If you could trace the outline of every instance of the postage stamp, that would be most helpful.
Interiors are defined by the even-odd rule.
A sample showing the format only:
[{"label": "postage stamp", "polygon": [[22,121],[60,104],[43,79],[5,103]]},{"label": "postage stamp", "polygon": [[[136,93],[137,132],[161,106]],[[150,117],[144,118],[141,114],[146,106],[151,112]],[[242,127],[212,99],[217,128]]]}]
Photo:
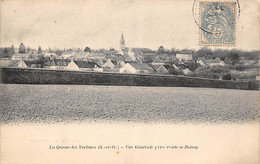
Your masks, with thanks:
[{"label": "postage stamp", "polygon": [[236,38],[236,6],[237,8],[236,2],[205,2],[201,1],[200,4],[200,30],[199,43],[200,45],[209,46],[235,46]]}]

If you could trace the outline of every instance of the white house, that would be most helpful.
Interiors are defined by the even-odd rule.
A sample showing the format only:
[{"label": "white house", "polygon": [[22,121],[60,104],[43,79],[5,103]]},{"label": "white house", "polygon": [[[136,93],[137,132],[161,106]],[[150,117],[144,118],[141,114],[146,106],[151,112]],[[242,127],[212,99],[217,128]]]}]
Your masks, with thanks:
[{"label": "white house", "polygon": [[192,60],[192,54],[190,53],[176,53],[176,58],[181,61],[183,60],[185,60],[183,61]]},{"label": "white house", "polygon": [[204,60],[198,60],[197,63],[199,63],[202,67],[206,67],[207,65]]},{"label": "white house", "polygon": [[125,65],[126,63],[123,61],[119,61],[119,64],[121,67]]},{"label": "white house", "polygon": [[152,67],[145,63],[128,63],[126,64],[122,67],[120,69],[120,73],[154,73],[155,71]]},{"label": "white house", "polygon": [[221,61],[220,58],[216,57],[218,58],[212,59],[206,59],[205,62],[208,66],[220,66]]},{"label": "white house", "polygon": [[175,64],[172,65],[174,69],[178,69],[179,67]]},{"label": "white house", "polygon": [[84,71],[94,71],[103,72],[103,68],[102,68],[97,64],[93,62],[83,61],[72,61],[68,64],[67,69],[67,70],[71,70]]},{"label": "white house", "polygon": [[218,58],[212,59],[198,59],[197,63],[199,63],[202,67],[211,66],[226,66],[226,63],[225,62],[220,60],[220,58],[216,57]]},{"label": "white house", "polygon": [[20,61],[17,67],[22,68],[26,68],[30,66],[28,65],[27,67],[27,64],[23,61],[25,60],[20,60]]},{"label": "white house", "polygon": [[187,68],[183,70],[183,73],[186,75],[192,75],[194,73]]},{"label": "white house", "polygon": [[221,61],[219,65],[224,67],[224,66],[228,65],[223,61]]}]

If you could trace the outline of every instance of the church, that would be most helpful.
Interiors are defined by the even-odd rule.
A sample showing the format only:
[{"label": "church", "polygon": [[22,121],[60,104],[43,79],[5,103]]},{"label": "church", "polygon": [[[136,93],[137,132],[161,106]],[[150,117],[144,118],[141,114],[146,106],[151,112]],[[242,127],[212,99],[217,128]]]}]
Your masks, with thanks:
[{"label": "church", "polygon": [[125,42],[124,35],[123,37],[123,32],[122,32],[120,40],[120,47],[119,45],[120,49],[119,47],[119,53],[121,53],[123,55],[128,55],[129,47],[126,47]]}]

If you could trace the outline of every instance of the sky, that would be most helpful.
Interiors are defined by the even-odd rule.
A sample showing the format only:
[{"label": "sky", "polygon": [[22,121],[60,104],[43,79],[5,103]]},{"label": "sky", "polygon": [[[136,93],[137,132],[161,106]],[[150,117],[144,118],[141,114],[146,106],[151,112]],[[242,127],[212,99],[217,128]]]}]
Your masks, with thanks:
[{"label": "sky", "polygon": [[[49,0],[1,0],[1,47],[14,45],[17,48],[22,41],[27,46],[34,48],[40,46],[44,49],[49,48],[83,48],[87,46],[93,49],[104,48],[119,48],[119,41],[122,31],[126,41],[126,46],[131,47],[141,47],[153,49],[157,49],[161,45],[168,49],[174,48],[177,49],[185,49],[183,48],[198,49],[202,47],[199,44],[199,28],[194,22],[192,11],[193,0],[102,0],[57,0],[53,1]],[[237,21],[236,38],[237,42],[235,47],[230,47],[246,50],[259,50],[259,20],[257,13],[258,6],[256,0],[244,0],[240,2],[241,15]],[[195,15],[199,15],[199,10],[195,9]]]}]

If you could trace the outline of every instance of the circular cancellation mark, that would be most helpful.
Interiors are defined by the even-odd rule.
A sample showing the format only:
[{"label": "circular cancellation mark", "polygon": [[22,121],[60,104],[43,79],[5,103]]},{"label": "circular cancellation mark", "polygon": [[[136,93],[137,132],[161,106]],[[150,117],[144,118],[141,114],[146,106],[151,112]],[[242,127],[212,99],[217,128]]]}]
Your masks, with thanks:
[{"label": "circular cancellation mark", "polygon": [[213,33],[201,27],[200,22],[199,24],[200,20],[199,20],[200,18],[200,2],[213,2],[211,3],[218,2],[235,2],[237,6],[237,20],[239,19],[240,15],[240,7],[239,0],[229,1],[217,0],[219,1],[208,1],[198,0],[194,0],[192,7],[192,13],[194,21],[194,22],[199,28],[201,30],[208,33],[212,34]]}]

